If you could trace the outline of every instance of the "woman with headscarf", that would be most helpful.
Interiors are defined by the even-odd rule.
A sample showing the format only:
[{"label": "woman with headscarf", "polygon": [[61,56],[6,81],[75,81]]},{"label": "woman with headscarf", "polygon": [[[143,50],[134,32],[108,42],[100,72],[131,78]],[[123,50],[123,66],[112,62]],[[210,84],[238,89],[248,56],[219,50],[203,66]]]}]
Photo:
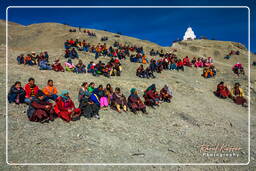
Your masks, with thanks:
[{"label": "woman with headscarf", "polygon": [[152,84],[151,86],[146,89],[144,93],[145,105],[150,106],[152,107],[157,106],[159,105],[160,97],[157,91],[156,92],[156,88],[155,84]]},{"label": "woman with headscarf", "polygon": [[79,101],[79,107],[81,110],[81,115],[85,116],[86,118],[90,118],[94,117],[98,119],[100,119],[99,112],[100,107],[91,100],[90,99],[91,94],[88,90],[88,83],[86,82],[84,82],[81,87],[79,91],[78,99]]},{"label": "woman with headscarf", "polygon": [[214,93],[217,97],[224,98],[231,97],[231,96],[230,92],[228,88],[224,83],[223,81],[221,82],[217,85],[217,89]]},{"label": "woman with headscarf", "polygon": [[14,85],[10,88],[10,90],[8,94],[8,99],[9,103],[11,103],[15,102],[17,104],[24,103],[25,96],[26,92],[25,91],[21,86],[21,82],[17,81],[16,81]]},{"label": "woman with headscarf", "polygon": [[242,88],[241,88],[239,83],[235,83],[234,87],[231,91],[231,94],[235,103],[239,105],[247,106],[247,101],[244,97],[244,93]]},{"label": "woman with headscarf", "polygon": [[70,59],[68,59],[68,61],[64,63],[64,64],[66,71],[73,72],[75,68],[75,66],[76,65],[72,64],[72,60]]},{"label": "woman with headscarf", "polygon": [[129,97],[128,98],[128,106],[131,110],[132,112],[136,114],[137,111],[142,111],[142,112],[147,114],[146,110],[146,106],[145,105],[142,101],[138,95],[138,93],[136,89],[134,88],[133,87],[130,91],[131,93]]},{"label": "woman with headscarf", "polygon": [[59,117],[68,122],[72,120],[73,121],[78,120],[80,117],[81,110],[79,108],[75,108],[75,106],[72,100],[70,99],[68,90],[63,90],[60,96],[56,99],[56,103],[54,107],[54,109],[56,113],[58,116]]},{"label": "woman with headscarf", "polygon": [[100,108],[104,110],[107,109],[108,105],[108,99],[106,94],[105,93],[104,89],[102,85],[99,85],[98,88],[94,89],[93,93],[96,94],[100,102]]},{"label": "woman with headscarf", "polygon": [[54,110],[52,104],[44,100],[45,96],[43,92],[40,90],[39,90],[36,96],[32,98],[31,102],[27,111],[27,115],[30,121],[39,122],[43,123],[53,119]]},{"label": "woman with headscarf", "polygon": [[120,114],[121,112],[121,107],[126,113],[127,111],[127,101],[125,96],[124,95],[123,93],[122,95],[120,88],[117,87],[115,90],[114,94],[113,92],[112,101],[112,105],[111,105],[113,109],[116,109]]},{"label": "woman with headscarf", "polygon": [[172,92],[166,84],[160,91],[160,96],[162,101],[169,103],[171,102],[172,96],[173,98]]},{"label": "woman with headscarf", "polygon": [[79,73],[86,73],[86,67],[83,63],[82,60],[79,60],[78,64],[75,66],[74,72]]},{"label": "woman with headscarf", "polygon": [[57,61],[56,59],[52,65],[52,70],[56,71],[57,72],[62,71],[60,72],[64,72],[64,68],[63,67],[59,61],[60,61],[58,58]]}]

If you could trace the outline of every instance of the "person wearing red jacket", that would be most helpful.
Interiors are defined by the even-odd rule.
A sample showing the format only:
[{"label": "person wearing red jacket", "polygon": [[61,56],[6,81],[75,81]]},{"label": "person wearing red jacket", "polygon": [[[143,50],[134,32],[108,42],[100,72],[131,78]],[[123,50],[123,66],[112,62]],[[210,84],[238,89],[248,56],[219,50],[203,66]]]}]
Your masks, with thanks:
[{"label": "person wearing red jacket", "polygon": [[186,66],[191,67],[192,65],[188,56],[187,55],[184,59],[183,57],[183,62],[184,66]]},{"label": "person wearing red jacket", "polygon": [[177,70],[179,71],[180,70],[184,71],[184,65],[182,61],[180,60],[182,59],[179,59],[176,64],[177,66]]},{"label": "person wearing red jacket", "polygon": [[80,118],[81,110],[79,108],[75,108],[75,106],[73,102],[70,98],[69,96],[69,92],[67,90],[63,90],[61,95],[56,99],[56,103],[54,107],[54,110],[58,117],[59,117],[68,122],[72,120],[73,121],[78,120]]},{"label": "person wearing red jacket", "polygon": [[29,77],[28,82],[24,87],[25,92],[26,94],[25,93],[25,98],[24,102],[30,104],[31,101],[33,97],[37,95],[39,88],[35,83],[35,82],[34,78],[30,78]]}]

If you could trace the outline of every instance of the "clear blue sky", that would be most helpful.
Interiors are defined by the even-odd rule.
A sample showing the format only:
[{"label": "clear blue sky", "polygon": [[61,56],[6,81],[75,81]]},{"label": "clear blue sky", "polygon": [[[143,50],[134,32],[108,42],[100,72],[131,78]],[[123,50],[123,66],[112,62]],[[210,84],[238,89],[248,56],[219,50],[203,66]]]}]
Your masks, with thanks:
[{"label": "clear blue sky", "polygon": [[[172,42],[174,40],[182,37],[187,27],[191,26],[197,36],[205,36],[211,39],[240,42],[248,47],[248,9],[244,8],[220,8],[222,9],[212,8],[204,9],[200,8],[186,9],[153,9],[112,9],[114,8],[102,9],[97,8],[89,9],[73,9],[69,8],[63,9],[30,9],[9,9],[9,20],[15,22],[25,25],[28,25],[34,23],[49,22],[66,23],[75,26],[105,30],[112,32],[121,32],[122,34],[142,39],[151,41],[164,46],[169,46]],[[68,1],[64,0],[60,1],[52,1],[48,0],[40,1],[29,1],[31,0],[21,1],[9,0],[1,4],[1,9],[3,10],[8,6],[33,5],[37,6],[44,5],[59,5],[63,6],[72,5],[84,5],[88,6],[93,5],[148,5],[168,5],[175,6],[180,5],[184,6],[195,5],[216,5],[249,6],[251,10],[251,21],[253,21],[251,24],[251,50],[255,52],[254,34],[253,29],[255,25],[254,12],[255,14],[255,2],[251,1],[235,0],[210,1],[206,0],[201,0],[193,1],[189,0],[179,1],[175,0],[171,1],[158,1],[142,0],[138,2],[134,1],[79,1]],[[5,20],[5,13],[1,13],[0,18]]]}]

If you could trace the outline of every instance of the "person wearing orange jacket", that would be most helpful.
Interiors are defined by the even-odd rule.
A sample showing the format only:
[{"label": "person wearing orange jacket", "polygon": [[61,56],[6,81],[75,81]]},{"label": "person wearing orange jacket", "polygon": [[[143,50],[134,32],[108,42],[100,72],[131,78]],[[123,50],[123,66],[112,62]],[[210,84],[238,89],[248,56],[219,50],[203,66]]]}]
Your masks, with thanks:
[{"label": "person wearing orange jacket", "polygon": [[43,93],[45,94],[47,102],[49,99],[56,101],[54,100],[56,100],[58,96],[57,95],[57,91],[58,93],[57,89],[53,84],[53,80],[48,80],[47,86],[43,88]]}]

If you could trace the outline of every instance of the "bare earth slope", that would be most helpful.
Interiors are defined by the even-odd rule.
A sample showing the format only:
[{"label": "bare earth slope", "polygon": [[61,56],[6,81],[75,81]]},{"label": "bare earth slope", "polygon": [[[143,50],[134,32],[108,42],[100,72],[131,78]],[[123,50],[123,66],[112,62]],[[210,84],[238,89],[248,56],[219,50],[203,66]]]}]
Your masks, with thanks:
[{"label": "bare earth slope", "polygon": [[[239,81],[248,95],[248,52],[242,45],[232,42],[205,40],[188,41],[176,43],[171,47],[162,47],[153,43],[125,36],[118,38],[112,33],[103,31],[93,30],[97,34],[97,38],[91,38],[82,33],[68,33],[69,26],[55,23],[46,23],[23,26],[11,23],[9,27],[8,72],[8,88],[18,79],[24,84],[30,76],[35,77],[38,87],[44,87],[48,79],[53,79],[58,90],[66,89],[70,90],[71,97],[77,104],[77,96],[79,87],[82,82],[96,82],[97,85],[110,83],[115,87],[119,86],[127,97],[130,89],[135,86],[142,97],[143,90],[152,83],[156,83],[158,89],[167,84],[174,90],[174,98],[171,104],[163,104],[155,110],[148,109],[149,115],[135,115],[130,112],[119,114],[113,111],[100,111],[101,120],[88,120],[84,118],[76,122],[66,123],[59,119],[49,124],[41,124],[29,122],[25,112],[27,107],[23,105],[18,106],[8,105],[8,162],[13,163],[107,163],[199,163],[209,162],[224,163],[234,162],[244,163],[248,162],[248,109],[237,105],[230,101],[216,98],[213,94],[217,84],[222,80],[231,85]],[[17,65],[15,57],[21,53],[48,51],[51,63],[55,58],[61,58],[61,62],[65,61],[63,44],[66,39],[84,39],[92,44],[100,43],[100,36],[108,36],[110,40],[106,42],[109,47],[115,40],[143,46],[147,55],[152,48],[167,51],[177,49],[176,54],[180,57],[187,56],[212,56],[218,70],[217,77],[210,79],[201,78],[202,69],[185,68],[185,72],[165,71],[161,74],[156,74],[157,78],[153,80],[141,79],[135,76],[135,71],[139,64],[131,63],[127,60],[122,62],[123,70],[121,77],[113,77],[109,79],[104,77],[94,77],[88,74],[79,75],[72,73],[57,73],[53,71],[41,71],[36,67]],[[200,147],[200,145],[225,144],[242,148],[238,157],[207,157],[200,153]],[[252,119],[251,128],[255,129],[255,117],[253,113],[255,109],[255,68],[251,68],[251,100]],[[232,65],[239,61],[246,67],[246,75],[238,78],[231,71]],[[95,58],[91,53],[79,52],[80,58],[87,64]],[[233,57],[227,61],[222,58],[231,50],[239,50],[242,54]],[[4,140],[5,117],[4,110],[1,116],[1,140]],[[1,45],[1,61],[4,61],[5,46]],[[1,31],[0,45],[5,44],[4,33]],[[5,22],[0,20],[0,30],[5,28]],[[228,167],[216,167],[211,168],[215,170],[228,169]],[[1,63],[1,75],[5,75],[3,70],[5,63]],[[255,145],[251,150],[251,156],[256,154]],[[5,84],[3,79],[0,86],[3,93]],[[203,169],[199,167],[193,167],[194,171]],[[106,61],[110,59],[101,57],[99,60]],[[5,105],[5,99],[1,98],[1,104]],[[253,134],[251,144],[255,143],[255,138]],[[176,167],[174,168],[187,170],[186,167]],[[255,55],[251,54],[251,59],[255,61]],[[155,168],[149,167],[143,169],[150,170]],[[239,171],[248,167],[239,167]],[[140,152],[144,155],[133,155]],[[6,155],[2,154],[2,162]],[[7,169],[7,165],[1,167]],[[234,166],[230,170],[235,170]],[[2,92],[1,96],[5,97]]]}]

